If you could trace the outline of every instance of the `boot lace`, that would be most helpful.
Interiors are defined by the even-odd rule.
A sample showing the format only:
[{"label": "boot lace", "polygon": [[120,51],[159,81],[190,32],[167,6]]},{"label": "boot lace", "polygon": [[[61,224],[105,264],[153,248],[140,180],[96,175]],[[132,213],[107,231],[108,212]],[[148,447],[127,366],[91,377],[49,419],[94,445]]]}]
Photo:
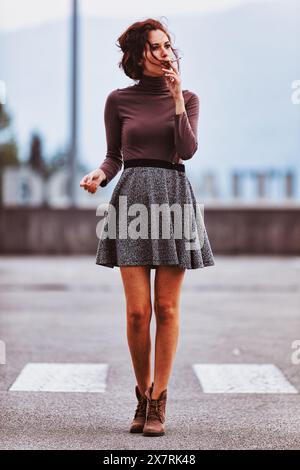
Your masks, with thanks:
[{"label": "boot lace", "polygon": [[138,401],[138,402],[135,413],[134,418],[139,417],[139,416],[144,417],[146,412],[147,400],[145,397],[141,397]]},{"label": "boot lace", "polygon": [[159,420],[163,423],[164,412],[163,405],[163,400],[155,399],[152,400],[148,402],[148,406],[147,419],[151,417],[155,418],[159,418]]}]

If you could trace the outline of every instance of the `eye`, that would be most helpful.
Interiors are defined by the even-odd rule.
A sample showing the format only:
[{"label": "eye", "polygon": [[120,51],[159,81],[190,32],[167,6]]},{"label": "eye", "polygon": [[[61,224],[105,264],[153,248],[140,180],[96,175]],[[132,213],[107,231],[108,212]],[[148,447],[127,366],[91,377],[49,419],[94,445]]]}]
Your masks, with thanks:
[{"label": "eye", "polygon": [[[158,48],[158,46],[152,46],[152,50],[154,50]],[[172,46],[169,44],[167,44],[166,47],[169,48]]]}]

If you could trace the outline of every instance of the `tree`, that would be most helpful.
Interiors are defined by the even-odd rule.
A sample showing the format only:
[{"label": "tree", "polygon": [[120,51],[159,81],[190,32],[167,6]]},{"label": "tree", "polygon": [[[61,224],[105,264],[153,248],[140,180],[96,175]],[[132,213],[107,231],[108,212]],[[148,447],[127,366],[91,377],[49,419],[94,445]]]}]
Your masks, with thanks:
[{"label": "tree", "polygon": [[20,164],[18,156],[18,148],[16,140],[12,133],[10,128],[11,124],[11,119],[9,115],[6,111],[3,104],[0,102],[0,205],[2,205],[2,178],[3,170],[5,166],[17,166]]},{"label": "tree", "polygon": [[42,153],[42,141],[39,135],[36,132],[32,134],[30,147],[30,151],[28,161],[28,165],[35,171],[43,176],[46,176],[47,171],[45,162]]}]

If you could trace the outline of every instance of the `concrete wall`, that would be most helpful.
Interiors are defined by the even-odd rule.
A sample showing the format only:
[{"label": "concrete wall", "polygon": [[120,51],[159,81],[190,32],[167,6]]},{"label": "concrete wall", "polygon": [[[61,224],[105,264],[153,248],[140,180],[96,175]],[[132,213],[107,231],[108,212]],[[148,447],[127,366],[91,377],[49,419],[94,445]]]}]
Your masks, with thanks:
[{"label": "concrete wall", "polygon": [[[96,215],[96,209],[58,209],[36,208],[6,208],[0,210],[0,254],[95,254],[97,245],[96,224],[100,221],[100,217]],[[205,223],[214,254],[259,254],[300,255],[300,206],[292,206],[280,207],[276,206],[264,207],[246,207],[242,206],[212,207],[205,206],[204,215]]]}]

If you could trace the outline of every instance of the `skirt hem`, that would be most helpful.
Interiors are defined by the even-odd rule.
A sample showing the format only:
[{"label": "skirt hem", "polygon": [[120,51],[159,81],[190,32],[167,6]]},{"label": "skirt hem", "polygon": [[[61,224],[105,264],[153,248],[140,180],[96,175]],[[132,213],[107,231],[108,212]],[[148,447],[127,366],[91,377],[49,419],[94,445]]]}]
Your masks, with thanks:
[{"label": "skirt hem", "polygon": [[177,266],[182,269],[196,269],[213,266],[216,264],[213,262],[205,263],[202,265],[192,266],[188,266],[177,263],[166,261],[161,261],[161,260],[156,262],[151,261],[145,262],[127,263],[123,264],[104,262],[100,262],[96,261],[95,264],[101,266],[113,268],[115,267],[132,266],[151,266],[151,269],[154,269],[159,266],[164,265],[173,266]]}]

